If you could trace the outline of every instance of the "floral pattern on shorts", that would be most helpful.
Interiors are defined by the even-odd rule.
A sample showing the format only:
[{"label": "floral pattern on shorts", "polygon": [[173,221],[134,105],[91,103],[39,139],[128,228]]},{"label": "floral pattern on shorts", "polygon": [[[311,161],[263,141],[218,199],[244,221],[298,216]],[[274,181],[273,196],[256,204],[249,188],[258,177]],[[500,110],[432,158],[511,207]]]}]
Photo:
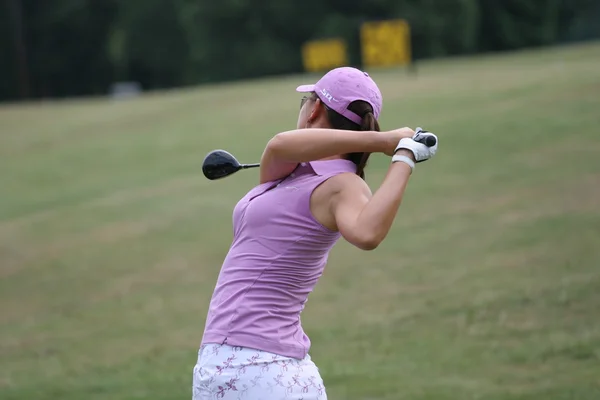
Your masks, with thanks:
[{"label": "floral pattern on shorts", "polygon": [[230,400],[326,400],[327,396],[317,367],[308,356],[301,360],[278,355],[264,351],[240,347],[235,347],[223,344],[209,344],[202,347],[199,352],[198,361],[193,370],[193,400],[223,399]]}]

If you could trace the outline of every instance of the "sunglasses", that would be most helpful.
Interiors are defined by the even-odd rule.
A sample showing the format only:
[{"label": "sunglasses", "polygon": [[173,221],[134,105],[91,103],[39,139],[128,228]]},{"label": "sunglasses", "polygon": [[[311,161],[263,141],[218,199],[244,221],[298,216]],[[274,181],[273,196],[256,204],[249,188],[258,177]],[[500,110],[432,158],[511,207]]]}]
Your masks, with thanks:
[{"label": "sunglasses", "polygon": [[303,96],[300,103],[300,108],[302,108],[306,102],[310,97],[308,96]]},{"label": "sunglasses", "polygon": [[[307,100],[311,99],[311,96],[303,96],[300,103],[300,108],[301,110]],[[322,103],[324,107],[328,110],[330,110],[330,106],[329,108],[326,104]]]}]

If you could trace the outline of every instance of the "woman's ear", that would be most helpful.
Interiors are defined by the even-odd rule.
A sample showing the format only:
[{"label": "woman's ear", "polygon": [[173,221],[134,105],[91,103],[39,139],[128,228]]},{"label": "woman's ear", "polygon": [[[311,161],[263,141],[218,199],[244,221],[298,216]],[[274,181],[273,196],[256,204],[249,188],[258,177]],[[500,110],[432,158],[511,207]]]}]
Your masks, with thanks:
[{"label": "woman's ear", "polygon": [[318,120],[321,116],[324,110],[321,100],[317,98],[315,102],[314,106],[313,106],[309,116],[308,115],[307,123],[313,123]]}]

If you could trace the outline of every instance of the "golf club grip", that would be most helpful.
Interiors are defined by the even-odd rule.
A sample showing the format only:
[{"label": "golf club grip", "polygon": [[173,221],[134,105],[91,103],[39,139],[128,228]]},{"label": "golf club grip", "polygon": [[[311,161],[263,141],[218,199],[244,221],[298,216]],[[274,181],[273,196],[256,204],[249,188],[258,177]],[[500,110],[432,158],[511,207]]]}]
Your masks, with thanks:
[{"label": "golf club grip", "polygon": [[434,147],[437,142],[436,138],[434,136],[426,135],[428,136],[423,136],[415,140],[417,142],[424,144],[429,147]]}]

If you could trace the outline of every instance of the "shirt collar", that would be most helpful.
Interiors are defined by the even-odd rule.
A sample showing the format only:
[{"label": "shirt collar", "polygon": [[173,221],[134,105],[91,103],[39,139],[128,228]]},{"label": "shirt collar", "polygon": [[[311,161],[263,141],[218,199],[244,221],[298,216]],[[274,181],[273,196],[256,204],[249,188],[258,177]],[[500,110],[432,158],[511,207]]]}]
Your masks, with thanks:
[{"label": "shirt collar", "polygon": [[[321,176],[333,173],[349,172],[356,173],[357,167],[352,161],[344,159],[334,159],[330,160],[326,160],[312,161],[308,163],[317,175]],[[307,163],[303,163],[305,166]]]}]

